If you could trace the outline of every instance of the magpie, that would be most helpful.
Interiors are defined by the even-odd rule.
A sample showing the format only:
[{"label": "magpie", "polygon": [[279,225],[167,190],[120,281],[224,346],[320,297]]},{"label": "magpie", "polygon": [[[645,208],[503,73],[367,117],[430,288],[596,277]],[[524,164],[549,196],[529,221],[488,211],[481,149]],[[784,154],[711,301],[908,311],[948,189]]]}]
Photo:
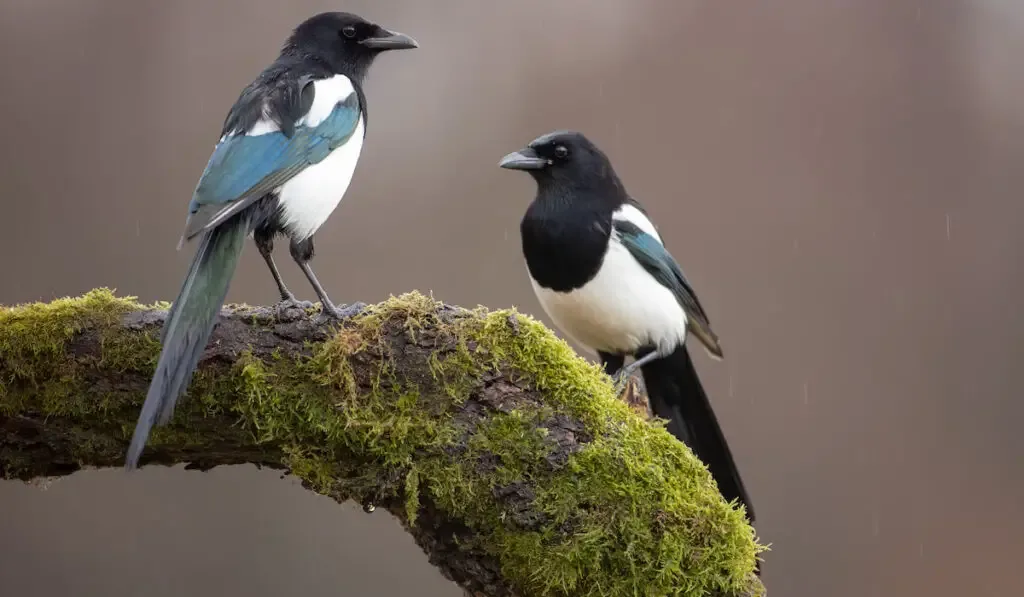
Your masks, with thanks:
[{"label": "magpie", "polygon": [[152,427],[168,423],[177,401],[186,389],[213,329],[247,236],[251,235],[276,284],[283,306],[312,306],[298,302],[283,281],[272,256],[274,238],[279,235],[289,238],[290,252],[320,300],[324,316],[340,319],[352,314],[333,305],[309,264],[313,256],[313,235],[336,208],[351,182],[364,139],[368,108],[362,84],[372,63],[382,51],[418,48],[416,40],[347,12],[325,12],[308,18],[293,30],[274,61],[246,86],[226,116],[219,139],[193,193],[179,250],[185,242],[198,238],[198,248],[177,297],[170,309],[161,335],[162,351],[126,457],[126,469],[135,469]]},{"label": "magpie", "polygon": [[[694,290],[664,245],[659,232],[640,203],[629,195],[605,154],[581,132],[555,131],[536,138],[523,149],[508,154],[498,163],[502,168],[529,172],[537,183],[537,193],[520,222],[522,250],[534,292],[547,315],[565,335],[598,354],[605,372],[613,376],[620,392],[637,369],[641,370],[653,413],[668,421],[668,430],[706,463],[725,499],[743,504],[752,523],[754,512],[724,436],[692,362],[685,341],[692,334],[715,360],[723,359],[722,347]],[[627,356],[636,360],[624,366]]]}]

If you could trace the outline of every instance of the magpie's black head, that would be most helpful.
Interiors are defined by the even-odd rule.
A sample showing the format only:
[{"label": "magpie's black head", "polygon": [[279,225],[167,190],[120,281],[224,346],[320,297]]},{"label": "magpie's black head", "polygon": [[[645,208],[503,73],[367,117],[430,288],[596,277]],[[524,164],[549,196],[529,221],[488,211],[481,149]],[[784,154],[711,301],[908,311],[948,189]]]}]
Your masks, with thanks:
[{"label": "magpie's black head", "polygon": [[297,26],[285,44],[282,53],[325,61],[336,72],[361,79],[376,56],[383,51],[418,48],[418,43],[407,35],[386,29],[354,14],[342,12],[325,12],[312,17]]},{"label": "magpie's black head", "polygon": [[532,141],[524,148],[506,155],[498,164],[502,168],[528,171],[541,187],[552,184],[568,184],[573,186],[598,187],[609,184],[617,188],[621,186],[608,158],[598,147],[581,133],[573,131],[555,131],[541,136]]}]

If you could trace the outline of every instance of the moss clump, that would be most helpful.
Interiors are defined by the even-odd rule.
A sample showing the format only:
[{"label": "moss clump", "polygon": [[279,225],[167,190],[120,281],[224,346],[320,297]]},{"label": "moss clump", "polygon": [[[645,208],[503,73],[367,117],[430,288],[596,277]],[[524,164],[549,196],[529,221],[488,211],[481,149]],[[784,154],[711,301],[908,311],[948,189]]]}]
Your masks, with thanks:
[{"label": "moss clump", "polygon": [[[28,405],[12,400],[8,387],[15,383],[26,384],[34,388],[43,412],[55,415],[68,415],[93,410],[95,405],[83,403],[80,399],[85,393],[81,387],[77,361],[69,361],[65,356],[66,344],[79,332],[86,329],[107,330],[98,339],[104,346],[101,365],[127,370],[146,367],[158,352],[158,342],[145,333],[116,330],[114,324],[122,314],[145,308],[134,301],[134,297],[117,298],[110,289],[102,288],[91,291],[82,297],[58,299],[49,303],[34,303],[13,307],[0,307],[0,353],[3,357],[0,367],[0,414],[17,412]],[[19,392],[17,396],[24,397],[27,393]]]},{"label": "moss clump", "polygon": [[[77,433],[72,449],[78,464],[103,465],[123,458],[124,448],[133,431],[144,394],[138,393],[138,385],[147,383],[155,368],[160,350],[158,330],[120,325],[123,315],[170,307],[166,301],[144,306],[131,297],[118,297],[108,288],[98,288],[78,297],[64,297],[48,303],[32,303],[8,307],[0,306],[0,415],[40,414],[56,427],[64,423],[78,425],[91,432]],[[150,437],[149,446],[172,446],[184,452],[238,439],[239,429],[226,427],[220,437],[208,428],[197,428],[196,422],[232,409],[227,398],[239,385],[231,378],[218,371],[202,370],[196,373],[186,399],[175,414],[176,425],[155,428]],[[19,467],[8,466],[3,471],[7,477],[19,477]]]},{"label": "moss clump", "polygon": [[[760,590],[751,573],[760,547],[742,512],[724,502],[704,465],[661,427],[646,422],[615,397],[608,378],[537,321],[512,311],[456,310],[415,292],[375,305],[323,342],[308,343],[303,351],[245,352],[231,364],[207,364],[198,372],[170,427],[155,428],[149,445],[155,449],[185,445],[196,451],[225,444],[263,446],[313,489],[336,498],[384,504],[414,531],[426,506],[472,531],[459,539],[460,549],[487,554],[500,564],[502,574],[521,595],[669,595],[748,594]],[[81,298],[0,310],[0,385],[0,414],[36,410],[62,419],[109,425],[116,429],[75,453],[82,463],[119,462],[142,400],[138,393],[88,383],[100,371],[128,372],[146,384],[159,350],[154,329],[135,333],[116,324],[122,314],[145,307],[101,289]],[[97,330],[101,358],[92,361],[65,354],[68,345],[85,329]],[[255,329],[275,323],[252,321]]]}]

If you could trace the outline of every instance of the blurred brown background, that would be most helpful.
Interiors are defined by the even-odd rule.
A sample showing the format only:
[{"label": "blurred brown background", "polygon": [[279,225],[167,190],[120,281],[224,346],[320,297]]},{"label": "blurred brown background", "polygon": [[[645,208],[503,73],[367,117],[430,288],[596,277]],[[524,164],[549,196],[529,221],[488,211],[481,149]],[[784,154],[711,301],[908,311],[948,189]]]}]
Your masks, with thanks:
[{"label": "blurred brown background", "polygon": [[[1005,595],[1020,589],[1018,566],[1024,553],[1024,455],[1020,309],[1024,159],[1024,5],[1014,0],[788,0],[784,2],[647,1],[307,0],[0,0],[0,112],[4,113],[0,303],[45,300],[106,285],[148,301],[174,298],[192,251],[174,252],[190,194],[236,94],[274,55],[290,28],[315,11],[347,8],[418,38],[420,50],[381,57],[367,82],[371,117],[360,167],[342,207],[319,233],[316,266],[336,301],[377,300],[414,287],[456,304],[510,306],[541,317],[519,255],[518,221],[535,189],[527,176],[497,169],[501,155],[554,128],[582,129],[608,151],[628,186],[649,208],[697,288],[727,349],[724,363],[698,362],[759,512],[758,532],[772,546],[764,575],[771,594],[788,596]],[[162,469],[81,473],[44,489],[0,483],[0,586],[4,595],[37,596],[319,596],[458,595],[387,515],[338,506],[270,473],[239,467],[202,474]],[[250,245],[228,299],[264,304],[276,300],[272,282]],[[281,247],[285,276],[305,299],[313,296]]]}]

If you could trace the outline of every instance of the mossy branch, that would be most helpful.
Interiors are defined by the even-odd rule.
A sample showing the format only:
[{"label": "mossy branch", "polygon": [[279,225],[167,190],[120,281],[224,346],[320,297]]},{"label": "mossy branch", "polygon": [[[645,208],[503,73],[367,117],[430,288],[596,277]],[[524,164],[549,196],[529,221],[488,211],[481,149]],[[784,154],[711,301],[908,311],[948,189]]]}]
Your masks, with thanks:
[{"label": "mossy branch", "polygon": [[[283,316],[261,307],[226,306],[190,388],[169,426],[155,428],[142,464],[186,463],[194,469],[241,462],[289,470],[308,488],[342,502],[350,500],[385,508],[400,519],[435,566],[472,596],[760,595],[765,591],[753,572],[760,547],[742,511],[724,502],[705,467],[662,427],[648,422],[614,397],[608,378],[537,321],[511,311],[464,310],[412,293],[373,306],[339,327],[319,323],[314,314],[299,311]],[[0,477],[23,480],[69,474],[84,467],[120,467],[159,351],[159,333],[167,305],[144,306],[99,289],[82,297],[0,309]]]}]

